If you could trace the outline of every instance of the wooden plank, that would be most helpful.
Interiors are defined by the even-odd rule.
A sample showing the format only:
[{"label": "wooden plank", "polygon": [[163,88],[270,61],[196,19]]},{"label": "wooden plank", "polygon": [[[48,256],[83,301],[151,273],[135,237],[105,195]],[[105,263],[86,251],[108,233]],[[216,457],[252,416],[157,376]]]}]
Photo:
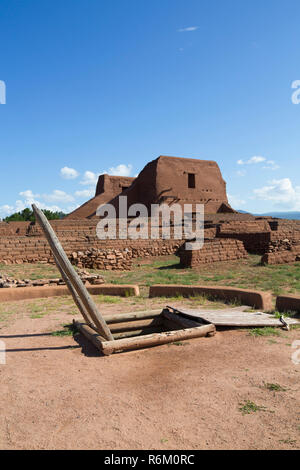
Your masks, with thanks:
[{"label": "wooden plank", "polygon": [[163,324],[163,320],[164,319],[159,316],[158,317],[149,319],[134,321],[123,323],[114,323],[110,325],[110,330],[112,333],[115,337],[114,333],[118,333],[135,330],[139,330],[146,327],[153,326],[159,326]]},{"label": "wooden plank", "polygon": [[190,328],[199,327],[199,322],[184,317],[173,313],[165,309],[164,308],[162,315],[169,323],[167,324],[173,324],[175,328],[176,327],[185,328]]},{"label": "wooden plank", "polygon": [[[194,320],[195,321],[211,323],[217,326],[247,327],[268,327],[266,326],[282,327],[283,325],[280,320],[272,315],[261,312],[249,312],[239,311],[235,309],[214,310],[193,310],[181,308],[179,309],[174,308],[173,310],[176,315]],[[285,319],[289,325],[300,323],[299,321],[293,319],[285,318]]]},{"label": "wooden plank", "polygon": [[137,312],[133,312],[122,314],[118,314],[104,315],[103,317],[105,320],[108,325],[115,323],[127,322],[131,320],[148,319],[154,318],[161,315],[162,313],[162,309],[158,309],[160,310],[154,310]]},{"label": "wooden plank", "polygon": [[78,275],[70,262],[59,241],[54,231],[42,211],[41,211],[33,204],[32,206],[36,219],[40,225],[46,237],[54,256],[54,258],[59,264],[88,313],[100,334],[108,341],[113,340],[113,337],[107,325]]},{"label": "wooden plank", "polygon": [[121,333],[117,333],[113,334],[113,336],[115,340],[120,339],[132,337],[137,336],[146,335],[154,333],[159,333],[163,331],[160,327],[146,327],[140,330],[129,331]]},{"label": "wooden plank", "polygon": [[205,325],[200,327],[181,330],[158,333],[137,337],[121,339],[107,342],[101,342],[101,349],[104,355],[109,355],[113,353],[144,348],[166,344],[178,341],[182,341],[214,334],[215,332],[215,325]]}]

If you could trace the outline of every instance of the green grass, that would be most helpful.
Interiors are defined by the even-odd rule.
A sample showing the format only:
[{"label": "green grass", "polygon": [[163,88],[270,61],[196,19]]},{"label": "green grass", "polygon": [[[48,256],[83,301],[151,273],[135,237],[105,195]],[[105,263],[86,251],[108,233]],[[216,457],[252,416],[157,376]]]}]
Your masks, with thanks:
[{"label": "green grass", "polygon": [[[221,285],[267,291],[271,292],[275,295],[286,293],[300,293],[300,262],[289,265],[260,266],[260,255],[250,255],[248,259],[228,262],[214,263],[201,266],[196,269],[185,269],[179,266],[179,257],[171,256],[135,260],[132,271],[110,271],[88,270],[88,271],[103,275],[107,283],[117,284],[137,284],[146,288],[153,284],[179,284],[190,285],[194,284],[215,285]],[[38,263],[34,264],[13,265],[9,266],[0,265],[0,273],[16,278],[38,279],[43,278],[56,278],[60,276],[55,266]]]},{"label": "green grass", "polygon": [[122,302],[122,298],[118,296],[100,295],[97,296],[97,300],[101,305],[101,303],[105,303],[114,304]]},{"label": "green grass", "polygon": [[62,337],[69,336],[75,336],[79,334],[79,333],[75,325],[73,324],[66,324],[68,325],[63,325],[64,330],[58,330],[51,333],[52,336],[64,336]]},{"label": "green grass", "polygon": [[252,336],[256,337],[265,336],[281,336],[281,331],[278,329],[271,327],[265,327],[263,328],[256,328],[249,330],[249,334]]},{"label": "green grass", "polygon": [[145,260],[138,259],[134,263],[132,271],[121,272],[92,270],[93,272],[101,274],[105,277],[107,282],[121,284],[137,284],[148,287],[153,284],[179,284],[190,285],[194,284],[215,285],[223,285],[241,288],[246,288],[258,290],[269,291],[276,295],[287,293],[300,293],[300,263],[289,265],[261,266],[260,261],[261,257],[258,255],[250,255],[248,259],[229,262],[215,263],[201,266],[197,269],[185,269],[179,266],[179,260],[176,256],[162,257],[152,260],[151,259]]},{"label": "green grass", "polygon": [[248,400],[243,403],[240,403],[240,406],[239,411],[244,415],[254,413],[258,411],[265,411],[266,409],[266,407],[257,405],[255,403]]},{"label": "green grass", "polygon": [[280,385],[276,383],[265,383],[264,386],[267,390],[275,392],[285,392],[286,390],[285,388]]}]

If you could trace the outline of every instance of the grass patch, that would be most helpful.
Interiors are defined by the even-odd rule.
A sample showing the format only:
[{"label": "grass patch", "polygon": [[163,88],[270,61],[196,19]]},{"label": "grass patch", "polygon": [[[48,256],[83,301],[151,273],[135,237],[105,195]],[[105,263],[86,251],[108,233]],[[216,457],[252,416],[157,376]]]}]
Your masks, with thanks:
[{"label": "grass patch", "polygon": [[271,327],[265,327],[263,328],[256,328],[249,330],[249,335],[252,336],[256,337],[265,336],[281,336],[281,331],[275,328]]},{"label": "grass patch", "polygon": [[285,388],[276,383],[264,383],[264,386],[267,390],[275,392],[285,392],[286,390]]},{"label": "grass patch", "polygon": [[52,336],[59,336],[63,337],[68,336],[75,336],[79,334],[79,332],[75,325],[73,324],[66,324],[68,325],[63,325],[64,330],[58,330],[51,333]]},{"label": "grass patch", "polygon": [[254,413],[258,411],[265,411],[266,409],[266,407],[257,405],[255,403],[248,400],[243,403],[240,403],[241,407],[240,406],[239,411],[244,415]]},{"label": "grass patch", "polygon": [[97,296],[97,301],[100,303],[105,303],[114,304],[122,302],[122,298],[117,296],[102,295],[98,295],[100,296]]}]

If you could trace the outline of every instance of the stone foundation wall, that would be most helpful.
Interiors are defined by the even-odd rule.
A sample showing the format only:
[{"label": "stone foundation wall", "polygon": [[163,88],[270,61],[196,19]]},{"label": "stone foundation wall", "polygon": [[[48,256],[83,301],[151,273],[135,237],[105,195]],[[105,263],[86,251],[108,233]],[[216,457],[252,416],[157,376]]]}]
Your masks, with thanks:
[{"label": "stone foundation wall", "polygon": [[226,261],[247,258],[248,255],[242,242],[238,240],[224,239],[216,239],[214,240],[206,241],[202,249],[200,250],[187,251],[181,248],[179,252],[180,260],[180,264],[184,267],[194,267],[205,264],[210,264],[216,262]]},{"label": "stone foundation wall", "polygon": [[[72,237],[60,237],[61,243],[68,257],[71,257],[72,253],[85,252],[92,249],[96,249],[106,251],[111,249],[122,251],[126,249],[130,251],[132,258],[154,256],[162,256],[176,253],[178,249],[182,244],[182,241],[170,240],[111,240],[103,241],[94,236],[80,237],[76,236]],[[38,262],[53,263],[53,259],[50,248],[45,238],[29,237],[4,237],[0,238],[0,262],[6,265]]]}]

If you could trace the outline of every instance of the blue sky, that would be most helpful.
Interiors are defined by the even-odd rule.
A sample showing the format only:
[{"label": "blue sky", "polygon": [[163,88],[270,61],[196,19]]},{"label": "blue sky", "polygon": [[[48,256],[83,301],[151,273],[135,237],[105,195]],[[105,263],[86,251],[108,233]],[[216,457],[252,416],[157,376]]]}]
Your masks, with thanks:
[{"label": "blue sky", "polygon": [[6,104],[0,104],[0,153],[1,163],[0,218],[35,201],[42,207],[70,211],[94,195],[96,175],[105,172],[135,176],[150,161],[160,155],[195,157],[218,161],[226,182],[231,202],[235,208],[261,213],[272,210],[300,210],[300,106],[292,103],[292,83],[300,78],[299,53],[300,37],[300,2],[296,0],[150,0],[25,0],[0,0],[0,32],[1,48],[0,79],[6,83]]}]

